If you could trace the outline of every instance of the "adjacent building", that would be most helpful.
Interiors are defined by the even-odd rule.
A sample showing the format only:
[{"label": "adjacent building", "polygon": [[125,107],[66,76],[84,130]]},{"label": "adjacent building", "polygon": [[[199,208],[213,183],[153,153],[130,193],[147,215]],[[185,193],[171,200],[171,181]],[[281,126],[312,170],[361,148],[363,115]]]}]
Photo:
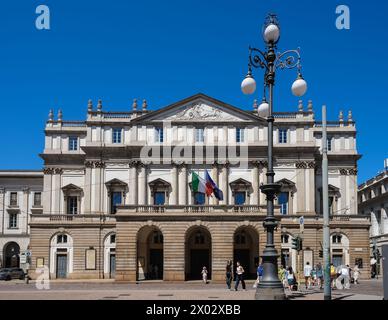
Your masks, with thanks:
[{"label": "adjacent building", "polygon": [[43,214],[42,200],[43,182],[43,171],[26,171],[2,170],[0,173],[0,267],[20,267],[20,254],[28,251],[30,230],[29,224],[32,214]]},{"label": "adjacent building", "polygon": [[[224,281],[226,260],[241,261],[249,276],[255,277],[255,266],[260,260],[267,238],[262,224],[266,214],[266,200],[259,187],[266,182],[267,158],[267,121],[257,115],[257,102],[249,112],[202,94],[198,94],[155,111],[149,111],[145,100],[140,107],[135,100],[130,110],[119,112],[105,111],[100,100],[96,107],[89,101],[86,120],[80,121],[65,121],[60,110],[56,119],[51,110],[45,129],[45,147],[41,155],[44,161],[42,211],[32,213],[29,218],[31,259],[30,276],[36,277],[36,268],[48,267],[51,278],[114,278],[118,281],[134,281],[146,279],[157,279],[181,281],[200,278],[203,265],[209,269],[211,280]],[[275,114],[274,148],[276,181],[283,185],[277,199],[275,211],[280,223],[275,235],[275,244],[280,254],[279,263],[299,269],[306,262],[314,264],[322,260],[320,253],[322,246],[322,189],[321,154],[322,140],[321,123],[315,119],[312,101],[305,107],[301,101],[294,111]],[[345,121],[342,111],[337,121],[330,122],[328,130],[329,168],[329,187],[331,222],[332,260],[335,264],[359,264],[365,277],[369,272],[369,235],[370,217],[357,213],[357,162],[360,157],[356,147],[356,127],[350,111]],[[223,192],[223,198],[208,197],[192,185],[192,171],[204,178],[206,170]],[[292,247],[292,239],[300,233],[303,237],[303,251],[298,254]],[[303,215],[304,221],[303,229],[298,222]]]},{"label": "adjacent building", "polygon": [[381,254],[381,245],[388,245],[388,159],[386,159],[384,163],[384,170],[358,187],[358,201],[359,211],[362,215],[371,217],[370,240],[371,250],[372,255],[376,254],[376,250],[377,248]]}]

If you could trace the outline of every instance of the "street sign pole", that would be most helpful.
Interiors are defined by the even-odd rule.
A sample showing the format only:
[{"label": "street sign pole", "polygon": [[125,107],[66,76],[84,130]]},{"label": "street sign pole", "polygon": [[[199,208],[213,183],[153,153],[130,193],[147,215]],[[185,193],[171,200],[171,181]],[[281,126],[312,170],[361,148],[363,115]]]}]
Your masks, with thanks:
[{"label": "street sign pole", "polygon": [[323,204],[323,248],[324,282],[324,300],[331,300],[331,289],[330,266],[330,228],[329,209],[328,186],[328,168],[327,145],[327,122],[326,107],[325,104],[322,108],[322,184],[323,198],[322,196]]}]

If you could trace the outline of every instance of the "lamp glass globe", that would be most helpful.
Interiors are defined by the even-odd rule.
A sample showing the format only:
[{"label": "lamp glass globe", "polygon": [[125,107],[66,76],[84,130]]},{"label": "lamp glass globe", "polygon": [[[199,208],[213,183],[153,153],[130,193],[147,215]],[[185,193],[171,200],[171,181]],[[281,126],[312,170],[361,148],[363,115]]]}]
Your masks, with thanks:
[{"label": "lamp glass globe", "polygon": [[292,88],[292,92],[295,96],[300,97],[304,95],[307,91],[307,82],[302,78],[298,78],[293,84],[291,90]]},{"label": "lamp glass globe", "polygon": [[260,117],[267,118],[269,115],[269,104],[265,101],[264,101],[259,105],[258,110],[258,114]]},{"label": "lamp glass globe", "polygon": [[255,79],[251,76],[248,76],[242,81],[241,86],[242,92],[247,95],[253,94],[256,90],[256,83]]},{"label": "lamp glass globe", "polygon": [[264,40],[268,43],[276,43],[279,39],[280,35],[280,31],[279,27],[275,24],[271,23],[265,28],[264,33]]}]

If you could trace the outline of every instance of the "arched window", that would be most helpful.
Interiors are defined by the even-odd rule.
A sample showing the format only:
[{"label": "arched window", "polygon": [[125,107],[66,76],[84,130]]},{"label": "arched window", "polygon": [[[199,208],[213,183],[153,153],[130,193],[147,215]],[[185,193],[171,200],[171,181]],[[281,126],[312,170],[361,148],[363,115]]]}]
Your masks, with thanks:
[{"label": "arched window", "polygon": [[67,244],[68,242],[68,238],[66,234],[60,234],[58,235],[57,236],[57,244]]},{"label": "arched window", "polygon": [[246,235],[244,231],[240,232],[235,235],[235,244],[246,244]]},{"label": "arched window", "polygon": [[285,234],[281,235],[281,243],[284,244],[288,244],[289,242],[289,235]]},{"label": "arched window", "polygon": [[200,231],[198,231],[195,236],[195,244],[204,244],[205,242],[205,238],[204,234]]},{"label": "arched window", "polygon": [[342,236],[340,235],[333,235],[332,238],[332,243],[342,243]]},{"label": "arched window", "polygon": [[159,231],[154,231],[153,236],[153,243],[156,244],[163,244],[163,234]]}]

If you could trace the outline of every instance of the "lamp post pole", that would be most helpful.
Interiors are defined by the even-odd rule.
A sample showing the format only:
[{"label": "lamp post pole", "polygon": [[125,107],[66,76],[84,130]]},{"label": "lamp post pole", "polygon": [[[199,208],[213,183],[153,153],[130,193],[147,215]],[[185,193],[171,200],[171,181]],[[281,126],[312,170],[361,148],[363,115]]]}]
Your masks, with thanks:
[{"label": "lamp post pole", "polygon": [[[289,69],[298,68],[298,77],[291,88],[295,96],[303,96],[307,89],[307,85],[302,77],[301,72],[300,55],[299,50],[290,50],[277,54],[275,52],[277,43],[280,37],[280,28],[277,17],[273,14],[269,14],[266,19],[263,30],[263,36],[266,43],[266,51],[262,51],[258,49],[250,47],[250,51],[248,69],[248,73],[241,86],[243,93],[248,94],[253,94],[256,89],[256,83],[252,75],[252,67],[265,69],[264,86],[264,95],[262,104],[258,108],[259,116],[266,117],[268,128],[268,160],[267,183],[260,187],[262,193],[266,194],[267,204],[267,214],[263,224],[267,235],[266,245],[262,255],[263,277],[256,289],[255,299],[260,300],[282,300],[286,299],[283,285],[279,279],[278,274],[278,267],[277,260],[279,256],[274,244],[274,232],[278,225],[278,221],[274,214],[274,200],[281,188],[280,184],[275,183],[274,178],[275,175],[273,165],[273,134],[274,128],[273,103],[274,97],[273,90],[275,83],[275,75],[276,69]],[[268,87],[269,103],[266,102],[265,92]]]}]

